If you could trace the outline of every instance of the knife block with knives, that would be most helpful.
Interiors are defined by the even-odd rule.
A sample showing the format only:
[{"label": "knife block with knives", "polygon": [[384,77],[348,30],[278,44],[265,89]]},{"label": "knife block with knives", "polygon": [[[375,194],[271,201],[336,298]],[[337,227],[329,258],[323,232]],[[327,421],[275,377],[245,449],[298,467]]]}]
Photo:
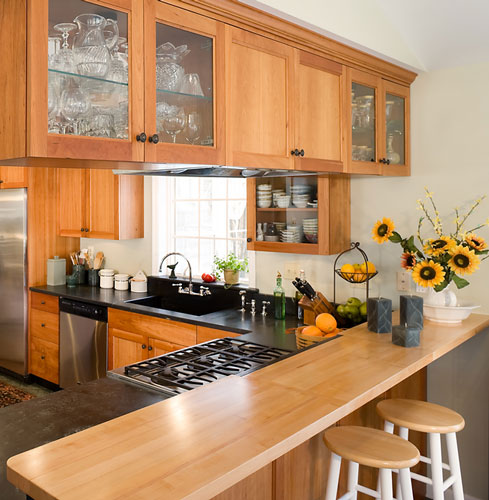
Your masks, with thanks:
[{"label": "knife block with knives", "polygon": [[292,283],[299,291],[303,296],[299,302],[299,306],[303,308],[304,312],[304,323],[314,325],[315,323],[316,316],[322,313],[328,313],[334,316],[337,321],[338,326],[341,327],[345,325],[345,319],[339,316],[334,305],[329,302],[321,292],[316,292],[310,284],[305,280],[301,280],[300,278],[296,278]]}]

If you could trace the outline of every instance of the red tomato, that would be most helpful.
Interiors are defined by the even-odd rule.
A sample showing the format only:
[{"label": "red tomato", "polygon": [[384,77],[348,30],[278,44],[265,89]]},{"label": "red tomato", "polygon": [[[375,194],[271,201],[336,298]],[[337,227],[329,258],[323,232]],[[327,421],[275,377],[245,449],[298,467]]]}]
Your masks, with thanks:
[{"label": "red tomato", "polygon": [[212,275],[205,273],[203,273],[201,277],[204,282],[211,283],[216,281],[216,277]]}]

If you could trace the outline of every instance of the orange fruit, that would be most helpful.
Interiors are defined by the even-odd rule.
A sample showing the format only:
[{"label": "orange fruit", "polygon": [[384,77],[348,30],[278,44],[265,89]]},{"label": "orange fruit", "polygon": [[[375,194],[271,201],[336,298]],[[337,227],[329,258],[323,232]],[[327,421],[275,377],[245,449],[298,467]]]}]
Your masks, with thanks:
[{"label": "orange fruit", "polygon": [[324,334],[323,333],[320,329],[315,326],[311,325],[304,328],[301,332],[302,334],[310,336],[321,336]]},{"label": "orange fruit", "polygon": [[[376,272],[376,268],[374,264],[369,261],[366,262],[368,263],[362,263],[360,267],[361,272],[366,273],[372,274]],[[368,270],[367,268],[368,265]]]},{"label": "orange fruit", "polygon": [[326,333],[330,333],[337,328],[337,322],[335,318],[331,314],[327,313],[322,313],[317,316],[315,321],[316,325],[322,332]]},{"label": "orange fruit", "polygon": [[360,264],[354,264],[355,272],[355,274],[353,274],[353,281],[358,282],[360,283],[365,281],[367,277],[366,274],[364,274],[362,267]]},{"label": "orange fruit", "polygon": [[340,270],[342,277],[348,280],[350,280],[353,278],[355,270],[354,266],[350,264],[344,264],[341,268]]},{"label": "orange fruit", "polygon": [[332,332],[324,335],[323,334],[324,338],[331,338],[336,336],[337,334],[338,336],[338,332],[336,330]]}]

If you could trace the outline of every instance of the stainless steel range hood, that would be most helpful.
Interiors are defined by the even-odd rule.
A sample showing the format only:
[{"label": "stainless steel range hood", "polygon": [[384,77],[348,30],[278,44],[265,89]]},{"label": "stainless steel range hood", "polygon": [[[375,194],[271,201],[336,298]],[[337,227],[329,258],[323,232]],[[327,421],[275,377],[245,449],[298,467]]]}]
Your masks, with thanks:
[{"label": "stainless steel range hood", "polygon": [[211,177],[242,178],[283,177],[313,175],[318,175],[318,172],[309,172],[290,170],[266,169],[253,169],[242,167],[235,167],[211,165],[162,164],[157,165],[153,164],[149,169],[139,170],[112,170],[115,175],[137,175],[150,176],[191,177]]}]

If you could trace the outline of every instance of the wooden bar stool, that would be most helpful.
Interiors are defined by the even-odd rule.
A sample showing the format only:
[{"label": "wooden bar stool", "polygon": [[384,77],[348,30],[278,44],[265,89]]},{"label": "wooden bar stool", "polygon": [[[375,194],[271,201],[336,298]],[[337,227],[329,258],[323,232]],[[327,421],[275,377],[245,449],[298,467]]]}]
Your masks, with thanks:
[{"label": "wooden bar stool", "polygon": [[[417,448],[409,442],[399,437],[380,430],[356,426],[341,426],[329,428],[324,434],[323,440],[331,452],[331,457],[326,494],[326,500],[336,500],[342,458],[349,461],[348,473],[347,492],[340,500],[356,499],[359,492],[384,500],[389,500],[393,499],[392,484],[392,469],[399,469],[400,485],[404,500],[413,500],[413,495],[409,469],[419,462],[420,454]],[[359,464],[379,469],[380,481],[380,494],[376,491],[358,484]]]},{"label": "wooden bar stool", "polygon": [[[424,432],[429,435],[430,451],[430,457],[420,456],[421,461],[431,465],[431,478],[412,472],[411,477],[432,486],[433,490],[433,500],[443,500],[445,491],[452,486],[453,490],[454,500],[463,500],[464,496],[458,451],[456,433],[464,428],[465,424],[463,417],[454,411],[439,405],[422,401],[403,399],[392,399],[381,401],[377,406],[377,412],[385,421],[384,430],[393,434],[395,425],[399,426],[399,436],[407,440],[409,436],[409,430]],[[449,466],[442,462],[441,433],[446,436]],[[450,471],[450,477],[443,479],[443,469]],[[400,500],[400,494],[396,495]]]}]

